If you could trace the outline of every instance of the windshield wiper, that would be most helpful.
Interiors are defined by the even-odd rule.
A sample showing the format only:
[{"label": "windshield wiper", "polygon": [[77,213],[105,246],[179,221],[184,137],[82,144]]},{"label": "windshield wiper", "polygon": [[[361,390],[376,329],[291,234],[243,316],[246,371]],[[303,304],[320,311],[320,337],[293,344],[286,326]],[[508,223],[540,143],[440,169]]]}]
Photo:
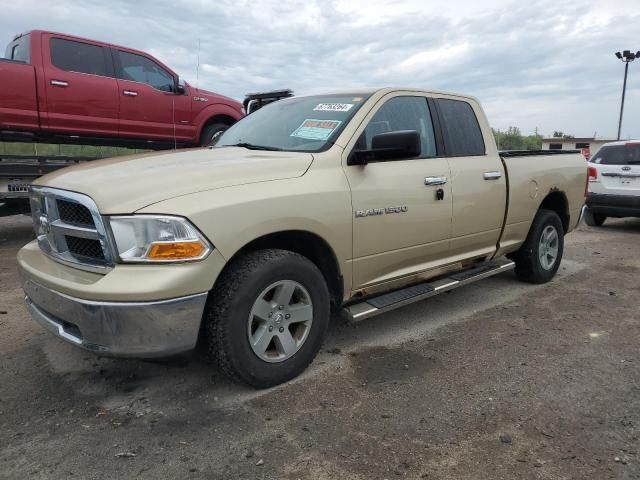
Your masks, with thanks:
[{"label": "windshield wiper", "polygon": [[278,151],[282,151],[283,149],[281,148],[269,146],[257,145],[246,142],[239,142],[241,143],[226,145],[227,146],[232,146],[246,148],[252,150]]}]

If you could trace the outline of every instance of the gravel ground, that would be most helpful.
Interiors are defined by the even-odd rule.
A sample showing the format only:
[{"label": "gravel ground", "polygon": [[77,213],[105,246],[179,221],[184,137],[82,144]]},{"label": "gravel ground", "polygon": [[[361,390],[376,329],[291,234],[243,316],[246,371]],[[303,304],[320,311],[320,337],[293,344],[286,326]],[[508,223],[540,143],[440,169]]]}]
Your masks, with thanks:
[{"label": "gravel ground", "polygon": [[306,373],[291,383],[262,392],[229,383],[205,363],[168,364],[106,359],[87,354],[51,336],[29,319],[24,308],[15,265],[16,250],[31,238],[30,222],[24,217],[0,217],[0,478],[165,479],[371,479],[416,478],[439,479],[640,479],[640,319],[637,314],[640,295],[640,220],[609,221],[599,230],[583,226],[569,237],[562,269],[555,281],[543,286],[523,285],[510,272],[353,326],[334,319],[322,353]]}]

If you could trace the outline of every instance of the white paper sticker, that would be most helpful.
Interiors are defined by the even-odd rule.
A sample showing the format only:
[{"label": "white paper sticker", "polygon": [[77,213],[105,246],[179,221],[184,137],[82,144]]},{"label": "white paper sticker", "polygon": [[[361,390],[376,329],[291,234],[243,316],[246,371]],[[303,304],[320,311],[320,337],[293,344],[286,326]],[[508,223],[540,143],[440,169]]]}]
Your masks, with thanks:
[{"label": "white paper sticker", "polygon": [[320,103],[312,110],[317,111],[322,111],[343,112],[348,112],[353,106],[353,104],[345,103]]},{"label": "white paper sticker", "polygon": [[313,140],[327,140],[333,132],[342,122],[335,120],[327,120],[307,119],[289,136]]}]

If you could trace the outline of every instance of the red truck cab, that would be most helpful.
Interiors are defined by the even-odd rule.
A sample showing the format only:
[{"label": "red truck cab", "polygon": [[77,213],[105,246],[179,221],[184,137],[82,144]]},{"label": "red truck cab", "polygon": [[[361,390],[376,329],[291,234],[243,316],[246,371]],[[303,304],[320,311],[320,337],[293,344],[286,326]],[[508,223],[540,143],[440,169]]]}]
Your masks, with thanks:
[{"label": "red truck cab", "polygon": [[20,138],[44,141],[72,142],[160,148],[177,144],[181,146],[208,145],[216,134],[232,125],[244,115],[242,104],[230,98],[194,87],[183,81],[175,72],[151,55],[137,50],[63,34],[35,30],[16,37],[7,47],[5,58],[0,60],[0,82],[4,87],[0,92],[0,139],[13,139]]}]

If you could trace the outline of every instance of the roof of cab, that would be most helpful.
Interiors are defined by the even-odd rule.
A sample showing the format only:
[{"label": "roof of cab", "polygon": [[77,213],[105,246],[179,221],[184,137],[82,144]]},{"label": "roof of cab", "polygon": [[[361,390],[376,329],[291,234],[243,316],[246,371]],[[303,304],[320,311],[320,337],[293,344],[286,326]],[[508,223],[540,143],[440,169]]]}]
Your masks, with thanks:
[{"label": "roof of cab", "polygon": [[347,90],[333,90],[305,95],[300,95],[300,97],[307,96],[312,96],[325,94],[350,96],[351,95],[370,95],[379,94],[383,95],[389,93],[403,91],[418,93],[423,94],[453,96],[476,101],[478,100],[474,96],[459,93],[410,87],[364,87],[362,88],[355,88]]}]

